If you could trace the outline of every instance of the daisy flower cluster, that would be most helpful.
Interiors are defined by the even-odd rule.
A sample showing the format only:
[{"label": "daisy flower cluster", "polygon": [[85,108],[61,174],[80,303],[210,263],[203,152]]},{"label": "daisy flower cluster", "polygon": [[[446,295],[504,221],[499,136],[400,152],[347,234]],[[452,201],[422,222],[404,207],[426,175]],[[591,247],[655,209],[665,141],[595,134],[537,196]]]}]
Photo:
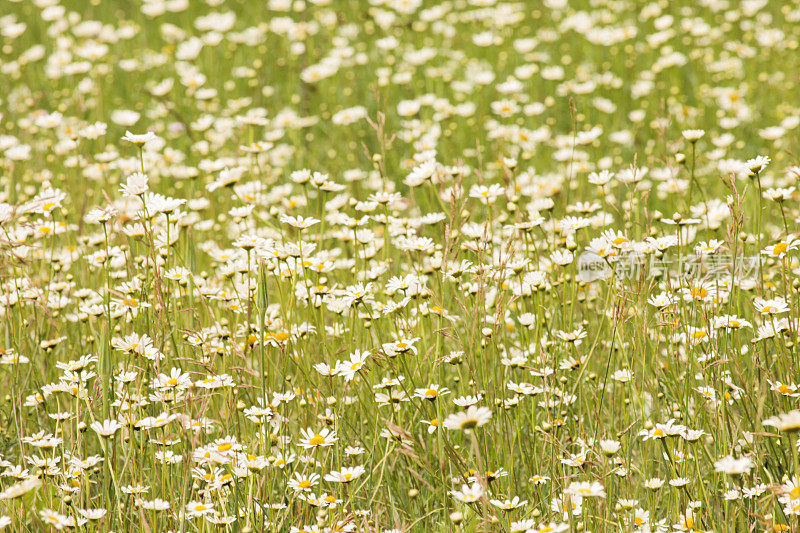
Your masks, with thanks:
[{"label": "daisy flower cluster", "polygon": [[6,0],[0,9],[0,529],[11,531],[339,532],[796,531],[800,530],[800,230],[800,84],[800,0],[656,0],[263,0]]}]

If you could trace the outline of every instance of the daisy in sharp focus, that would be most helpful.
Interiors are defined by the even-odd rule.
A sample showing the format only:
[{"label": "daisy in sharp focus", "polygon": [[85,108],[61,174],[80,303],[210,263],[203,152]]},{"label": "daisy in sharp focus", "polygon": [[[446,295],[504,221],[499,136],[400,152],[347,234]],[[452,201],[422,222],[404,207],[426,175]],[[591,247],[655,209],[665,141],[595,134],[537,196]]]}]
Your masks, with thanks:
[{"label": "daisy in sharp focus", "polygon": [[469,406],[466,411],[449,415],[444,421],[443,426],[448,429],[455,430],[455,429],[468,430],[484,425],[489,422],[492,416],[491,410],[485,407],[481,407]]},{"label": "daisy in sharp focus", "polygon": [[450,393],[449,389],[448,389],[437,384],[432,384],[427,387],[415,389],[414,397],[431,401],[433,401],[442,396]]},{"label": "daisy in sharp focus", "polygon": [[336,431],[326,428],[324,428],[317,433],[309,427],[308,429],[300,429],[301,437],[299,441],[300,446],[306,449],[311,449],[319,447],[325,447],[332,446],[338,439],[336,436]]},{"label": "daisy in sharp focus", "polygon": [[757,311],[763,315],[775,315],[785,313],[790,311],[790,307],[783,298],[779,297],[771,299],[765,299],[756,297],[754,300],[753,304]]},{"label": "daisy in sharp focus", "polygon": [[789,235],[787,238],[776,243],[768,246],[761,250],[761,254],[769,257],[782,258],[786,256],[791,251],[798,249],[800,246],[800,241],[793,235]]},{"label": "daisy in sharp focus", "polygon": [[478,501],[485,493],[483,486],[478,481],[470,485],[463,484],[460,490],[451,490],[451,495],[458,501],[465,503],[472,503]]},{"label": "daisy in sharp focus", "polygon": [[360,465],[353,467],[345,467],[338,471],[332,471],[324,476],[325,481],[336,483],[349,483],[362,476],[365,472],[365,468]]}]

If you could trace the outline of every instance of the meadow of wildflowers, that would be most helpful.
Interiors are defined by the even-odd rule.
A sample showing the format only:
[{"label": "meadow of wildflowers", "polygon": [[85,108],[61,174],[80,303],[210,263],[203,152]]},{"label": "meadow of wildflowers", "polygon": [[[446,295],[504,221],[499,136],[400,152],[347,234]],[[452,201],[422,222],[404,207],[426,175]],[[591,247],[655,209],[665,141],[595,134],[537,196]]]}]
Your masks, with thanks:
[{"label": "meadow of wildflowers", "polygon": [[800,0],[0,0],[0,528],[7,531],[278,532],[761,532],[800,531],[800,229]]}]

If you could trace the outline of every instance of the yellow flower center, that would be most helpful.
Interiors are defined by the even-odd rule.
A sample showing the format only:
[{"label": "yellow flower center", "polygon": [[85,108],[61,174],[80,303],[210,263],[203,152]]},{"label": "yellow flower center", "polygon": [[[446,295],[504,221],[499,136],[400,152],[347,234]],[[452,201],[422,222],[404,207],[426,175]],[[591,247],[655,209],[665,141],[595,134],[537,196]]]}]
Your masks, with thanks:
[{"label": "yellow flower center", "polygon": [[461,429],[471,429],[476,427],[478,423],[478,419],[466,419],[461,425]]},{"label": "yellow flower center", "polygon": [[694,297],[700,298],[704,298],[708,296],[708,290],[703,287],[696,287],[691,290],[691,295]]}]

